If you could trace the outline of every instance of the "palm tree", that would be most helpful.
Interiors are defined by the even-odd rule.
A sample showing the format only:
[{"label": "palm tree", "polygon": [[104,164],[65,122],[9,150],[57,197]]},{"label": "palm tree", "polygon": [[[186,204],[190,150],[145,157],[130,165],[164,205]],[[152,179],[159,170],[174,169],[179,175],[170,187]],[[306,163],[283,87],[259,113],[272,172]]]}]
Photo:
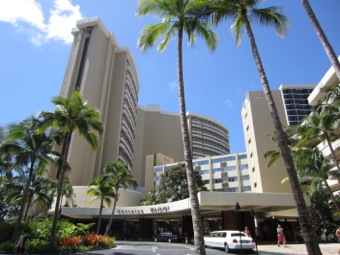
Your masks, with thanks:
[{"label": "palm tree", "polygon": [[30,191],[33,187],[34,176],[37,174],[41,175],[45,173],[47,164],[56,161],[59,156],[57,152],[53,151],[54,141],[46,132],[37,132],[41,125],[41,122],[37,118],[31,117],[17,124],[16,123],[8,125],[8,133],[5,140],[1,143],[0,150],[0,154],[9,155],[13,160],[14,165],[18,167],[22,167],[27,175],[26,183],[24,188],[22,191],[23,195],[21,199],[21,204],[13,239],[14,240],[16,239],[20,231],[20,225],[27,207],[29,206],[28,202]]},{"label": "palm tree", "polygon": [[121,161],[113,161],[109,163],[104,167],[104,173],[107,174],[110,179],[111,185],[113,186],[114,198],[114,202],[112,211],[111,216],[106,228],[104,235],[107,236],[109,233],[113,220],[115,210],[119,197],[119,190],[122,186],[125,190],[126,189],[131,186],[135,188],[137,187],[137,183],[135,179],[133,177],[131,172],[128,168],[127,164]]},{"label": "palm tree", "polygon": [[99,112],[94,108],[88,105],[83,99],[79,91],[74,91],[70,98],[66,98],[59,96],[52,98],[52,102],[57,106],[54,112],[41,112],[39,116],[44,121],[42,129],[53,128],[58,130],[64,134],[64,139],[61,152],[62,156],[62,164],[59,165],[58,172],[58,180],[57,195],[52,225],[50,243],[53,247],[56,233],[56,228],[63,189],[65,171],[69,169],[67,162],[71,138],[74,132],[78,131],[80,137],[84,137],[93,149],[97,148],[99,144],[99,139],[98,135],[103,132],[103,124],[100,118]]},{"label": "palm tree", "polygon": [[[333,203],[337,210],[339,211],[339,206],[327,181],[328,179],[328,175],[332,167],[331,163],[329,159],[324,157],[317,147],[315,147],[312,149],[306,148],[301,150],[296,154],[295,159],[296,165],[301,183],[307,182],[309,186],[308,191],[309,196],[313,196],[315,192],[325,187],[330,196]],[[340,174],[338,172],[338,177]]]},{"label": "palm tree", "polygon": [[104,205],[105,202],[109,208],[110,207],[112,203],[111,199],[115,198],[115,194],[113,190],[113,184],[114,183],[110,182],[111,177],[110,174],[104,174],[92,180],[89,184],[90,188],[87,190],[87,194],[95,196],[89,201],[92,201],[96,199],[100,199],[99,215],[98,220],[97,229],[96,233],[99,234],[101,226],[102,212]]},{"label": "palm tree", "polygon": [[326,53],[330,60],[337,76],[340,81],[340,64],[336,54],[328,40],[317,18],[316,17],[314,12],[308,0],[301,0],[301,2],[306,11],[309,18],[326,52]]},{"label": "palm tree", "polygon": [[335,116],[339,114],[338,112],[333,113],[329,111],[325,111],[320,113],[315,109],[311,114],[306,117],[303,122],[298,128],[298,132],[301,137],[301,141],[296,146],[314,146],[318,145],[321,141],[326,141],[329,149],[330,149],[333,160],[339,172],[340,172],[340,168],[339,163],[337,159],[336,154],[332,145],[332,141],[339,138],[339,129],[338,122]]},{"label": "palm tree", "polygon": [[251,25],[257,22],[262,25],[273,26],[280,36],[284,36],[288,28],[289,24],[288,18],[281,13],[281,8],[276,6],[272,6],[264,8],[257,8],[258,5],[265,0],[215,0],[213,5],[213,22],[216,24],[225,19],[233,19],[232,29],[236,36],[236,43],[239,44],[241,42],[243,29],[245,29],[249,39],[253,55],[267,101],[272,118],[275,130],[278,140],[278,146],[281,152],[297,207],[298,214],[301,227],[307,250],[309,254],[322,254],[318,244],[310,215],[304,199],[302,189],[301,189],[291,153],[289,147],[286,136],[275,105],[269,84],[255,38]]},{"label": "palm tree", "polygon": [[217,44],[217,38],[214,32],[210,30],[205,19],[201,18],[209,1],[201,0],[142,0],[139,2],[137,14],[141,16],[149,14],[156,14],[164,19],[160,24],[149,25],[144,28],[138,41],[138,45],[141,50],[145,51],[152,47],[159,38],[165,36],[158,46],[158,50],[163,51],[167,46],[170,39],[177,36],[177,61],[178,83],[179,99],[181,128],[184,151],[184,158],[187,174],[191,206],[191,213],[193,224],[195,243],[195,254],[206,254],[204,245],[202,224],[194,174],[192,163],[192,155],[187,121],[186,110],[184,85],[183,62],[183,55],[182,46],[184,32],[188,35],[189,45],[194,44],[196,39],[196,33],[204,38],[209,50],[213,50]]},{"label": "palm tree", "polygon": [[160,203],[159,201],[157,192],[154,190],[149,191],[146,195],[145,195],[141,201],[141,204],[142,206],[153,205]]}]

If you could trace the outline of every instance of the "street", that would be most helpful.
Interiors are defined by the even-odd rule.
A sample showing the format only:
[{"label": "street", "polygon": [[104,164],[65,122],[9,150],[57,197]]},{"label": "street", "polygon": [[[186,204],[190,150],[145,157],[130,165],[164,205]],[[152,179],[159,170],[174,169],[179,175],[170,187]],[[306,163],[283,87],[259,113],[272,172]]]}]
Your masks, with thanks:
[{"label": "street", "polygon": [[[77,252],[78,255],[110,255],[153,255],[151,254],[160,255],[194,255],[194,246],[180,243],[169,243],[163,242],[165,243],[156,242],[158,243],[148,242],[133,242],[131,241],[127,242],[117,241],[117,247],[112,249],[96,251],[82,252],[83,253]],[[224,250],[206,248],[207,255],[222,255],[228,254],[223,251]],[[227,253],[229,254],[243,254],[239,252],[237,253]],[[249,254],[242,253],[245,255]]]}]

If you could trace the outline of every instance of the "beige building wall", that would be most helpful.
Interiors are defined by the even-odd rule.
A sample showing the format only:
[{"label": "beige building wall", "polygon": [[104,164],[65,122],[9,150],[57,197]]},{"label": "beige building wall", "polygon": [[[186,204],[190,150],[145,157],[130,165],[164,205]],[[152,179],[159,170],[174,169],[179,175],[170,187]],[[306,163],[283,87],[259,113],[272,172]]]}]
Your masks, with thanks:
[{"label": "beige building wall", "polygon": [[[245,145],[248,157],[249,171],[251,183],[251,190],[254,192],[270,192],[279,193],[292,192],[289,183],[281,183],[282,179],[287,176],[282,159],[279,159],[272,167],[267,167],[268,160],[264,156],[265,153],[276,148],[269,135],[274,135],[274,127],[265,96],[262,91],[252,91],[247,93],[241,112],[242,118],[245,141]],[[283,126],[287,126],[287,123],[280,91],[272,91],[273,97]]]},{"label": "beige building wall", "polygon": [[[91,106],[96,108],[100,111],[102,120],[104,124],[104,132],[101,137],[100,147],[94,151],[83,138],[79,138],[77,133],[74,134],[70,145],[69,160],[72,170],[70,174],[70,178],[73,185],[87,185],[92,179],[100,174],[107,163],[114,160],[123,159],[131,166],[133,154],[135,130],[136,126],[135,120],[137,113],[137,105],[139,86],[138,79],[133,60],[128,49],[118,47],[113,35],[106,30],[99,18],[92,18],[78,21],[77,26],[73,31],[74,39],[60,95],[69,97],[77,87],[79,88],[85,100],[87,100]],[[126,147],[127,143],[131,148]]]},{"label": "beige building wall", "polygon": [[145,194],[146,194],[150,191],[154,190],[155,184],[155,179],[154,166],[164,165],[167,164],[174,163],[173,159],[161,153],[155,153],[157,154],[149,155],[146,157],[145,176],[145,185],[144,183],[145,190]]},{"label": "beige building wall", "polygon": [[134,153],[134,159],[133,174],[140,186],[142,186],[149,180],[146,180],[146,159],[147,155],[151,155],[159,153],[164,154],[177,161],[181,161],[184,160],[184,155],[181,134],[180,119],[179,114],[161,111],[159,105],[147,105],[143,107],[139,105],[138,109],[136,139],[136,145]]}]

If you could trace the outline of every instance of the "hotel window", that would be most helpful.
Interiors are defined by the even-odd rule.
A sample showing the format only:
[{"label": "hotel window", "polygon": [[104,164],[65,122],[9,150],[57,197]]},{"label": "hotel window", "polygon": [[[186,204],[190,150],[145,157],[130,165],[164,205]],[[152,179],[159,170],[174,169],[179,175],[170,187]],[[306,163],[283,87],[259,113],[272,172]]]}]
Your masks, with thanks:
[{"label": "hotel window", "polygon": [[248,158],[247,157],[247,154],[242,154],[240,155],[239,156],[239,160],[244,159]]},{"label": "hotel window", "polygon": [[228,180],[228,182],[237,182],[238,180],[238,178],[236,177],[229,177]]},{"label": "hotel window", "polygon": [[249,180],[249,178],[250,180],[249,175],[243,175],[239,177],[241,178],[240,179],[243,181]]},{"label": "hotel window", "polygon": [[245,186],[241,188],[241,191],[244,192],[251,191],[251,187],[249,186]]},{"label": "hotel window", "polygon": [[241,170],[245,170],[248,169],[248,164],[243,164],[239,166],[240,171]]},{"label": "hotel window", "polygon": [[216,178],[218,179],[214,179],[213,181],[215,184],[218,183],[222,183],[222,178]]}]

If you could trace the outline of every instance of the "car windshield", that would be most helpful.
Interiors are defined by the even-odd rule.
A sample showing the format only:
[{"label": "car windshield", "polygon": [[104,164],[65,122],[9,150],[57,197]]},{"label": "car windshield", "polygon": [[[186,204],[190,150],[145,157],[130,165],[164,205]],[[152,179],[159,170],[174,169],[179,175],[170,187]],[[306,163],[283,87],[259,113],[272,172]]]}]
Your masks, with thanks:
[{"label": "car windshield", "polygon": [[243,233],[242,232],[238,233],[232,233],[231,235],[232,237],[239,236],[245,237],[247,236]]}]

